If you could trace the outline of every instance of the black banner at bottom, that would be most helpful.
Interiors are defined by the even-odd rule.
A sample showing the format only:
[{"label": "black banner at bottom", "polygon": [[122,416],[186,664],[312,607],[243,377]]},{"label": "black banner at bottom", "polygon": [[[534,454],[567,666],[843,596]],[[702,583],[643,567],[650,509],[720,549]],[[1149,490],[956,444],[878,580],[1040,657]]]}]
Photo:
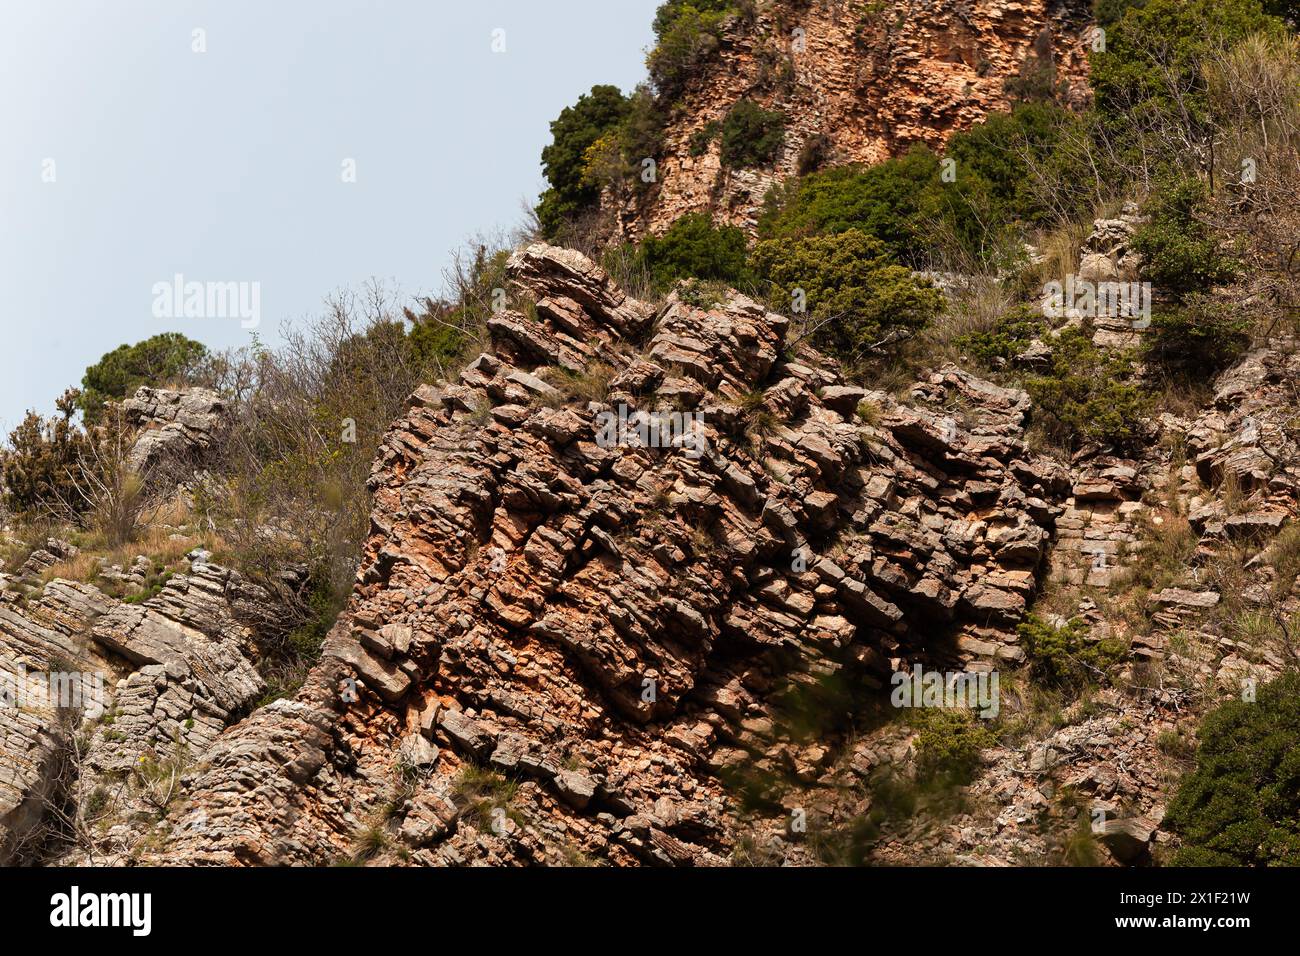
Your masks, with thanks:
[{"label": "black banner at bottom", "polygon": [[1289,870],[1083,869],[567,870],[335,869],[96,869],[0,870],[0,914],[13,942],[35,936],[85,943],[95,938],[127,945],[153,943],[302,943],[362,944],[377,932],[405,936],[412,932],[483,932],[494,942],[538,943],[548,935],[580,933],[589,940],[718,942],[732,948],[741,941],[772,944],[771,934],[785,930],[847,933],[873,945],[896,938],[916,946],[930,929],[939,944],[964,922],[995,938],[1000,926],[1018,933],[1040,929],[1072,940],[1196,933],[1227,944],[1239,933],[1262,929],[1275,932],[1295,920],[1296,878]]}]

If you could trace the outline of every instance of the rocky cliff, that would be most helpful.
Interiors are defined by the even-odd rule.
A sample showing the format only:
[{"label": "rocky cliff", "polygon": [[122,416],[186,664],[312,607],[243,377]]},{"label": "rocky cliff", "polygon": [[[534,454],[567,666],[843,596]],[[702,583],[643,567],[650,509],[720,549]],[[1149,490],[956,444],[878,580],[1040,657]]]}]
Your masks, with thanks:
[{"label": "rocky cliff", "polygon": [[[1289,633],[1300,566],[1300,437],[1290,410],[1300,387],[1300,363],[1288,341],[1248,351],[1212,382],[1142,421],[1135,452],[1082,443],[1069,455],[1042,442],[1029,393],[942,361],[899,390],[868,389],[802,337],[797,324],[742,294],[688,281],[659,303],[637,301],[580,252],[534,243],[514,251],[504,269],[509,304],[485,319],[484,349],[451,380],[420,386],[375,451],[370,526],[351,595],[304,682],[289,694],[270,685],[267,664],[286,612],[272,595],[165,525],[174,568],[141,557],[73,579],[88,556],[57,536],[26,549],[0,585],[0,861],[148,865],[595,865],[1148,863],[1176,841],[1161,823],[1206,711],[1295,665]],[[655,232],[693,208],[750,227],[767,185],[794,171],[815,136],[835,162],[873,162],[918,141],[933,146],[1008,102],[1004,84],[1036,56],[1080,92],[1086,19],[1078,3],[813,3],[761,4],[753,21],[730,20],[715,57],[674,107],[655,190],[619,214],[627,236]],[[220,440],[234,424],[217,392],[142,389],[125,406],[139,434],[130,459],[135,468],[170,479],[220,462]],[[786,142],[772,170],[728,170],[691,140],[745,96],[787,115]],[[1001,682],[989,724],[961,708],[899,707],[891,691],[917,670]],[[1080,281],[1135,280],[1137,208],[1096,222],[1077,262]],[[1128,317],[1066,313],[1003,366],[1042,367],[1063,327],[1086,327],[1097,349],[1127,350],[1147,334]],[[1036,672],[1050,659],[1090,673],[1068,693]],[[960,780],[930,775],[965,762]]]},{"label": "rocky cliff", "polygon": [[[302,691],[239,718],[262,689],[244,619],[259,600],[226,571],[201,564],[137,606],[56,579],[35,603],[3,613],[6,654],[34,670],[84,658],[119,678],[78,752],[80,799],[143,758],[169,793],[160,810],[101,826],[91,862],[317,864],[334,862],[676,865],[819,861],[883,799],[870,784],[883,771],[904,773],[916,756],[917,728],[889,719],[889,675],[916,666],[1002,672],[1004,709],[1029,712],[1013,677],[1024,654],[1016,628],[1031,607],[1085,616],[1097,642],[1123,628],[1124,567],[1139,560],[1149,529],[1187,509],[1205,557],[1259,555],[1295,507],[1295,450],[1278,407],[1300,371],[1271,353],[1257,353],[1223,379],[1212,405],[1192,420],[1167,417],[1142,460],[1082,456],[1068,468],[1027,446],[1028,397],[946,366],[898,397],[845,385],[832,362],[792,338],[787,320],[734,293],[714,303],[671,298],[657,310],[627,297],[581,254],[537,244],[515,253],[508,269],[519,307],[492,320],[492,346],[449,385],[421,388],[377,454],[372,530],[353,596]],[[1245,674],[1266,678],[1281,665],[1275,649],[1226,636],[1210,611],[1224,599],[1265,602],[1273,580],[1264,574],[1232,596],[1206,572],[1192,571],[1151,598],[1157,632],[1133,644],[1125,687],[1105,690],[1083,710],[988,750],[958,816],[885,821],[866,858],[880,862],[1005,863],[1052,860],[1082,811],[1069,792],[1110,814],[1102,837],[1118,860],[1140,859],[1156,841],[1167,781],[1161,735],[1191,733],[1208,684],[1230,694]],[[6,725],[7,842],[18,845],[55,772],[48,767],[71,728],[55,711],[25,711]],[[1227,510],[1202,490],[1230,472],[1247,492]]]},{"label": "rocky cliff", "polygon": [[[1090,40],[1090,5],[1082,0],[893,0],[873,3],[833,0],[783,1],[760,6],[753,21],[736,17],[722,35],[717,49],[676,102],[659,104],[668,111],[654,186],[638,199],[613,203],[624,239],[660,233],[684,213],[709,209],[717,220],[752,229],[769,187],[801,170],[801,157],[815,153],[823,164],[875,163],[921,142],[939,151],[952,132],[968,129],[991,112],[1011,108],[1006,83],[1040,63],[1054,76],[1068,102],[1086,98],[1087,51]],[[722,164],[717,137],[703,153],[691,147],[693,139],[711,124],[720,124],[734,105],[744,97],[784,115],[787,135],[774,164],[761,169],[729,169]]]}]

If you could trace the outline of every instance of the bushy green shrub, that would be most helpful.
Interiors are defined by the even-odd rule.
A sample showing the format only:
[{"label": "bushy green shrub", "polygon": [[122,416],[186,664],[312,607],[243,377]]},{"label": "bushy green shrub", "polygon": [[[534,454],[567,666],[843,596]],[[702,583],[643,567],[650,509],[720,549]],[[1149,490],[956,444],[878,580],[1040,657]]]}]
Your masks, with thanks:
[{"label": "bushy green shrub", "polygon": [[769,286],[772,296],[787,305],[802,289],[808,313],[817,321],[816,343],[842,357],[855,358],[888,339],[908,336],[928,324],[940,311],[943,301],[940,292],[914,277],[910,270],[891,261],[884,242],[856,230],[801,239],[778,239],[759,242],[751,256],[756,275]]},{"label": "bushy green shrub", "polygon": [[[919,268],[927,267],[936,236],[950,237],[975,261],[989,261],[1022,227],[1046,223],[1053,213],[1076,212],[1088,198],[1054,189],[1051,209],[1043,202],[1043,177],[1052,183],[1082,181],[1081,156],[1058,147],[1068,134],[1078,135],[1080,120],[1068,111],[1049,103],[1027,103],[1006,114],[992,114],[981,124],[951,137],[944,158],[922,145],[913,146],[907,153],[873,166],[838,166],[776,186],[767,195],[758,228],[762,238],[794,237],[858,230],[884,241],[893,257]],[[1038,180],[1029,173],[1031,161],[1039,173]]]},{"label": "bushy green shrub", "polygon": [[1033,339],[1042,332],[1045,324],[1041,314],[1029,306],[1022,306],[1011,310],[999,318],[991,328],[980,330],[958,337],[954,343],[962,352],[986,368],[997,369],[1023,353]]},{"label": "bushy green shrub", "polygon": [[648,236],[637,249],[636,261],[659,290],[667,289],[679,280],[690,278],[740,284],[747,279],[746,240],[743,232],[737,227],[715,225],[707,213],[691,213],[681,217],[660,237]]},{"label": "bushy green shrub", "polygon": [[1130,355],[1097,349],[1084,328],[1065,329],[1051,341],[1050,365],[1044,372],[1029,377],[1024,384],[1034,404],[1034,420],[1048,438],[1072,450],[1090,442],[1112,445],[1120,450],[1128,450],[1139,444],[1142,434],[1142,420],[1149,407],[1149,398],[1135,380],[1135,369]]},{"label": "bushy green shrub", "polygon": [[1030,162],[1056,180],[1078,176],[1077,158],[1061,152],[1061,142],[1080,122],[1074,114],[1050,102],[1030,102],[1019,105],[1012,112],[991,114],[981,123],[951,137],[945,154],[956,162],[956,188],[971,194],[964,206],[952,202],[950,215],[959,225],[961,234],[973,236],[1000,223],[1042,225],[1048,218],[1048,209],[1043,205],[1027,166]]},{"label": "bushy green shrub", "polygon": [[1153,315],[1151,328],[1144,340],[1144,360],[1171,377],[1202,380],[1225,368],[1240,356],[1250,344],[1250,320],[1239,308],[1195,294],[1178,308],[1159,311]]},{"label": "bushy green shrub", "polygon": [[702,13],[725,14],[734,11],[736,7],[735,0],[666,0],[657,8],[652,26],[656,38],[661,39],[670,32],[677,20],[690,8]]},{"label": "bushy green shrub", "polygon": [[1208,188],[1193,176],[1169,176],[1158,181],[1143,210],[1150,220],[1138,228],[1133,237],[1132,246],[1142,257],[1142,274],[1161,290],[1180,296],[1210,288],[1214,284],[1230,281],[1234,275],[1234,260],[1221,252],[1216,234],[1202,219],[1209,200]]},{"label": "bushy green shrub", "polygon": [[57,401],[58,414],[47,419],[31,410],[9,436],[8,447],[0,451],[0,471],[3,475],[4,503],[9,512],[24,516],[44,517],[54,513],[62,515],[67,510],[78,510],[85,503],[76,486],[81,461],[90,449],[86,434],[72,422],[79,396],[75,390],[69,390]]},{"label": "bushy green shrub", "polygon": [[1080,619],[1073,619],[1062,626],[1056,626],[1031,613],[1017,629],[1029,663],[1031,676],[1040,683],[1053,688],[1079,689],[1087,685],[1101,682],[1109,668],[1122,659],[1125,649],[1123,643],[1114,637],[1095,641],[1089,639],[1089,625]]},{"label": "bushy green shrub", "polygon": [[859,231],[882,241],[889,255],[906,260],[915,256],[922,244],[922,214],[926,192],[939,182],[939,160],[928,148],[918,145],[902,156],[873,166],[846,165],[830,168],[777,186],[767,195],[758,228],[763,239],[785,239]]},{"label": "bushy green shrub", "polygon": [[768,164],[774,160],[784,141],[785,117],[778,111],[766,110],[748,98],[738,101],[729,112],[721,126],[721,159],[724,165],[734,168],[756,167]]},{"label": "bushy green shrub", "polygon": [[1259,688],[1255,702],[1232,700],[1206,716],[1199,731],[1200,744],[1194,769],[1182,782],[1164,817],[1164,826],[1183,837],[1183,845],[1171,862],[1181,866],[1300,866],[1300,718],[1300,677],[1292,672]]},{"label": "bushy green shrub", "polygon": [[86,369],[78,401],[87,422],[92,424],[98,420],[106,402],[127,398],[142,385],[160,385],[174,381],[182,385],[191,378],[208,356],[208,350],[203,344],[178,333],[162,333],[132,345],[123,344]]},{"label": "bushy green shrub", "polygon": [[553,238],[563,223],[599,200],[599,190],[586,175],[587,151],[603,136],[618,128],[628,115],[630,106],[629,101],[618,88],[610,85],[596,85],[573,105],[565,108],[550,126],[553,141],[542,150],[542,168],[550,187],[543,195],[538,207],[538,215],[544,234]]},{"label": "bushy green shrub", "polygon": [[704,62],[717,49],[722,26],[733,9],[732,4],[714,0],[689,0],[685,2],[670,1],[661,6],[655,20],[657,43],[647,56],[646,64],[655,90],[662,96],[672,98],[679,95]]},{"label": "bushy green shrub", "polygon": [[918,778],[928,781],[940,780],[957,785],[968,783],[978,771],[981,751],[996,745],[997,739],[987,723],[967,710],[957,709],[920,709],[913,712],[912,721],[920,727],[915,743]]}]

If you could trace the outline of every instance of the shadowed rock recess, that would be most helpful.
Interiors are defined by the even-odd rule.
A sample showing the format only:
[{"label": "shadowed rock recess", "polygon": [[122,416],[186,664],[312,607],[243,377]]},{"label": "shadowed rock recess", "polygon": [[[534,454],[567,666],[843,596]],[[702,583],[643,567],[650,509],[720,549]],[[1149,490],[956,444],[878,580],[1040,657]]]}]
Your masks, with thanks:
[{"label": "shadowed rock recess", "polygon": [[[355,854],[360,832],[373,853],[421,864],[512,863],[722,864],[730,861],[742,811],[736,778],[757,771],[813,780],[835,756],[849,725],[804,743],[791,727],[798,699],[877,693],[900,660],[971,661],[976,669],[1023,657],[1014,630],[1035,587],[1068,478],[1060,466],[1033,455],[1021,440],[1028,399],[948,366],[914,388],[915,405],[844,385],[827,360],[788,339],[788,320],[735,293],[707,311],[671,297],[658,313],[621,293],[591,261],[571,251],[536,244],[515,254],[508,267],[517,292],[536,308],[500,314],[491,322],[495,345],[446,388],[421,387],[382,445],[373,473],[372,530],[352,600],[327,640],[326,656],[297,697],[272,703],[225,733],[205,755],[163,849],[144,853],[145,862],[322,864]],[[686,447],[601,447],[598,415],[622,405],[634,413],[669,408],[698,413],[708,442],[701,455]]]}]

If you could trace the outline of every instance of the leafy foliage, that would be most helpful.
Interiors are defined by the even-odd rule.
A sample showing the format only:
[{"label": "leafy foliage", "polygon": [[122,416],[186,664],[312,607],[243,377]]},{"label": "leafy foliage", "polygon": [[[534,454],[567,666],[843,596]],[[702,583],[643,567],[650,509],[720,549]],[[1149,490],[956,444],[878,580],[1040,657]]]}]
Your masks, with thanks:
[{"label": "leafy foliage", "polygon": [[985,722],[967,710],[934,708],[916,710],[911,718],[920,728],[915,744],[918,775],[922,780],[942,780],[952,784],[968,783],[978,771],[980,752],[997,744],[997,738]]},{"label": "leafy foliage", "polygon": [[1136,381],[1132,357],[1126,354],[1102,351],[1094,345],[1088,332],[1078,327],[1063,330],[1052,342],[1052,353],[1048,369],[1027,379],[1025,386],[1034,403],[1036,424],[1053,440],[1072,450],[1090,442],[1113,445],[1120,449],[1130,449],[1142,437],[1141,421],[1149,406],[1149,398]]},{"label": "leafy foliage", "polygon": [[706,213],[692,213],[681,217],[660,237],[647,237],[638,248],[636,255],[640,265],[658,288],[665,289],[684,278],[721,281],[734,284],[743,282],[748,275],[745,234],[737,227],[715,225]]},{"label": "leafy foliage", "polygon": [[123,344],[86,369],[78,401],[88,423],[95,423],[99,418],[106,402],[124,399],[142,385],[159,385],[175,380],[184,383],[194,375],[208,356],[208,350],[203,344],[178,333],[162,333],[133,345]]},{"label": "leafy foliage", "polygon": [[818,320],[817,342],[840,356],[855,357],[884,340],[908,336],[926,325],[939,312],[943,299],[938,291],[914,278],[910,270],[891,261],[885,243],[857,230],[802,239],[779,239],[760,242],[751,255],[757,275],[770,285],[773,296],[789,302],[800,288],[805,294],[808,311]]},{"label": "leafy foliage", "polygon": [[1020,306],[1009,311],[1000,317],[991,328],[971,332],[956,339],[954,345],[986,368],[999,368],[1023,353],[1035,336],[1043,330],[1044,322],[1041,314],[1027,306]]},{"label": "leafy foliage", "polygon": [[1200,63],[1216,45],[1228,45],[1256,32],[1282,29],[1279,21],[1265,13],[1259,0],[1148,0],[1142,6],[1131,6],[1107,30],[1105,50],[1092,55],[1090,80],[1096,106],[1103,115],[1120,124],[1146,122],[1158,115],[1165,115],[1196,130],[1207,119],[1207,103]]},{"label": "leafy foliage", "polygon": [[766,198],[758,233],[766,239],[859,230],[880,239],[896,259],[923,268],[937,236],[952,237],[973,259],[988,260],[997,254],[1002,237],[1013,235],[1024,226],[1047,222],[1051,213],[1027,164],[1033,164],[1042,176],[1065,180],[1079,177],[1080,158],[1058,147],[1067,134],[1076,133],[1080,121],[1067,111],[1049,103],[1026,103],[1007,114],[995,114],[970,130],[952,136],[943,159],[921,144],[901,156],[870,167],[850,165],[830,168],[775,187]]},{"label": "leafy foliage", "polygon": [[1300,704],[1300,676],[1290,673],[1260,688],[1255,702],[1232,700],[1208,715],[1202,724],[1195,769],[1183,780],[1164,817],[1164,825],[1183,837],[1184,845],[1172,861],[1177,866],[1300,866]]},{"label": "leafy foliage", "polygon": [[734,6],[720,0],[670,0],[659,8],[655,21],[655,30],[658,41],[647,57],[647,67],[655,90],[662,96],[672,98],[680,94],[690,79],[717,48],[722,25]]},{"label": "leafy foliage", "polygon": [[1159,368],[1169,376],[1187,379],[1201,379],[1224,369],[1243,353],[1250,343],[1250,321],[1242,312],[1198,294],[1178,308],[1159,312],[1153,316],[1151,329],[1145,339],[1145,361]]},{"label": "leafy foliage", "polygon": [[1134,233],[1133,248],[1143,256],[1143,275],[1161,289],[1179,296],[1207,289],[1214,284],[1228,281],[1234,277],[1233,261],[1220,252],[1215,234],[1204,221],[1203,214],[1209,198],[1207,187],[1196,178],[1184,175],[1161,180],[1147,202],[1145,210],[1150,219]]},{"label": "leafy foliage", "polygon": [[939,181],[939,160],[929,149],[918,145],[902,156],[873,166],[850,165],[833,167],[778,186],[769,193],[758,225],[760,238],[785,239],[837,234],[852,230],[877,238],[891,256],[906,259],[915,256],[921,244],[921,219],[925,192]]},{"label": "leafy foliage", "polygon": [[734,168],[756,167],[768,164],[774,160],[784,141],[785,116],[778,111],[768,111],[748,98],[737,101],[721,125],[721,159],[724,165]]},{"label": "leafy foliage", "polygon": [[1110,638],[1094,641],[1089,639],[1089,626],[1078,617],[1061,626],[1056,626],[1031,613],[1017,630],[1030,663],[1030,672],[1034,679],[1049,687],[1077,689],[1100,681],[1107,670],[1122,658],[1125,648],[1118,639]]},{"label": "leafy foliage", "polygon": [[6,508],[11,512],[22,515],[44,515],[79,502],[74,479],[75,470],[87,448],[87,437],[72,421],[80,397],[76,390],[69,390],[57,401],[58,415],[45,418],[31,410],[9,436],[9,447],[0,454]]},{"label": "leafy foliage", "polygon": [[586,174],[588,152],[594,144],[625,120],[629,112],[629,101],[616,86],[596,85],[573,105],[565,108],[551,125],[552,142],[542,150],[542,168],[550,187],[543,195],[538,208],[538,215],[544,234],[554,236],[564,221],[591,205],[599,199],[599,189],[591,184]]}]

